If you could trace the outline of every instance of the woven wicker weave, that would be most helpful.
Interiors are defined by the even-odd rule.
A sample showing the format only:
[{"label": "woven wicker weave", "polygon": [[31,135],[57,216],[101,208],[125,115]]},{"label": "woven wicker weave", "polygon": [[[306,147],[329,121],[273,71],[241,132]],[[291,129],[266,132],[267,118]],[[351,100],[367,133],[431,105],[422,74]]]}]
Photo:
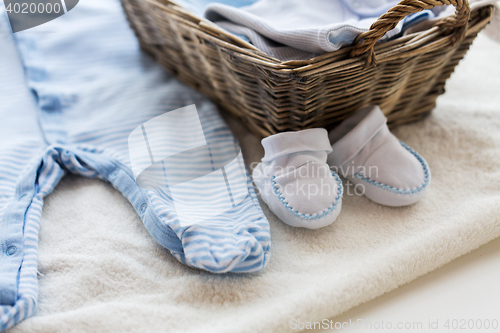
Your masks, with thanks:
[{"label": "woven wicker weave", "polygon": [[[420,119],[432,111],[437,97],[444,92],[444,85],[478,33],[490,20],[493,10],[492,6],[483,7],[471,12],[467,0],[404,0],[379,18],[368,31],[358,36],[353,47],[345,48],[304,61],[294,61],[282,62],[265,54],[251,45],[226,32],[213,23],[195,16],[181,7],[167,0],[121,0],[131,26],[137,35],[143,49],[152,55],[163,66],[188,84],[196,88],[208,96],[224,109],[239,117],[258,135],[266,136],[279,132],[317,127],[332,128],[337,123],[362,107],[372,104],[378,104],[387,116],[390,124],[395,125]],[[455,16],[442,20],[432,28],[386,42],[374,44],[387,32],[392,29],[407,15],[444,4],[453,4],[456,8]]]}]

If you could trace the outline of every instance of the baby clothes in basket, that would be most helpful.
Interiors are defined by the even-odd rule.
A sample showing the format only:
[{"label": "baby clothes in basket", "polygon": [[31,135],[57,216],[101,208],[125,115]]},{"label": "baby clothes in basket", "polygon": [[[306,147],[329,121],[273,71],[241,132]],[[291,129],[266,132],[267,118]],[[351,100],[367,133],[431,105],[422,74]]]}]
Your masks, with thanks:
[{"label": "baby clothes in basket", "polygon": [[[260,0],[248,6],[233,6],[230,0],[223,3],[215,2],[208,5],[205,11],[205,17],[214,22],[226,30],[240,36],[244,36],[258,48],[267,54],[281,60],[308,59],[321,54],[334,51],[351,44],[359,34],[368,31],[370,27],[378,18],[399,2],[394,0],[312,0],[308,1],[298,0]],[[382,37],[381,41],[387,40],[399,34],[408,27],[423,20],[434,18],[434,12],[430,10],[425,10],[407,17],[392,30]],[[233,2],[238,5],[242,0]],[[189,2],[194,0],[183,0]]]},{"label": "baby clothes in basket", "polygon": [[173,2],[201,17],[203,16],[205,9],[209,4],[214,3],[228,5],[235,8],[239,8],[247,6],[254,4],[258,0],[198,0],[173,0]]}]

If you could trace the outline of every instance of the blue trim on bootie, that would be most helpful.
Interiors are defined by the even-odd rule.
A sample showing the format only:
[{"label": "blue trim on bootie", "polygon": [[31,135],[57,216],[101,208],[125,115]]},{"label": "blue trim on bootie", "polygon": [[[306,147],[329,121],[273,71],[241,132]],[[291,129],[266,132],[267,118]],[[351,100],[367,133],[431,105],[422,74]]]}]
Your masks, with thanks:
[{"label": "blue trim on bootie", "polygon": [[342,182],[339,176],[335,172],[331,171],[332,175],[336,180],[338,185],[337,196],[335,202],[326,210],[320,214],[317,213],[313,214],[304,214],[299,212],[295,210],[290,206],[288,204],[285,199],[282,195],[278,190],[277,184],[275,181],[276,176],[272,176],[270,180],[273,187],[273,190],[285,207],[286,209],[299,218],[304,219],[310,220],[314,220],[319,219],[333,212],[337,207],[339,202],[343,195],[343,187]]},{"label": "blue trim on bootie", "polygon": [[425,178],[423,185],[417,188],[409,190],[401,189],[390,186],[373,180],[360,174],[359,172],[355,174],[355,177],[372,185],[391,192],[401,195],[412,195],[417,194],[423,191],[428,185],[430,181],[430,176],[429,178],[430,173],[427,164],[421,155],[420,155],[413,149],[401,141],[400,140],[400,144],[412,154],[414,155],[421,164],[424,170]]}]

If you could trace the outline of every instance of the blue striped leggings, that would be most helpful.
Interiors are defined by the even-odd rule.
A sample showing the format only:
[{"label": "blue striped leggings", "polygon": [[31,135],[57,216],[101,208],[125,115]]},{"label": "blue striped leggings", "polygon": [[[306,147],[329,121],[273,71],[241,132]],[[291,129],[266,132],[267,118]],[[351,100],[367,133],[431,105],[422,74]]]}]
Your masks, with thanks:
[{"label": "blue striped leggings", "polygon": [[234,138],[212,103],[165,73],[151,59],[140,52],[137,42],[126,22],[118,1],[87,0],[56,20],[12,36],[4,11],[0,13],[0,128],[0,331],[12,326],[34,313],[38,294],[37,267],[37,244],[43,200],[67,173],[108,181],[130,201],[154,239],[166,248],[183,264],[216,273],[233,272],[254,272],[263,269],[269,260],[270,246],[269,225],[261,210],[250,179],[246,173],[247,196],[232,209],[199,224],[183,226],[176,217],[174,204],[153,190],[139,187],[135,181],[128,150],[128,136],[138,126],[162,114],[195,103],[207,141],[234,144]]}]

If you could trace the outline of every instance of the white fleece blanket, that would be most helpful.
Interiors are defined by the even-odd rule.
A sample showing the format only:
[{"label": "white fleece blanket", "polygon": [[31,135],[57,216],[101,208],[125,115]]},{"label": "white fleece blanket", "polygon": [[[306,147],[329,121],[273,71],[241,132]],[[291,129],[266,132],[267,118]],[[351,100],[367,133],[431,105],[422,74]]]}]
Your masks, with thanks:
[{"label": "white fleece blanket", "polygon": [[[37,332],[273,332],[290,331],[290,320],[315,321],[332,317],[408,282],[474,249],[500,235],[500,46],[481,34],[447,85],[447,93],[439,99],[434,114],[424,121],[395,129],[394,133],[422,154],[430,164],[433,180],[427,197],[416,205],[404,208],[388,208],[373,203],[363,197],[350,196],[347,188],[341,215],[333,225],[319,230],[294,229],[279,221],[265,208],[271,225],[273,247],[271,263],[262,273],[253,275],[214,275],[183,266],[152,239],[129,203],[111,186],[96,180],[68,176],[46,200],[41,226],[39,251],[40,293],[37,315],[12,328],[8,333]],[[259,140],[244,130],[238,123],[231,121],[241,141],[247,164],[259,160],[263,155]]]}]

